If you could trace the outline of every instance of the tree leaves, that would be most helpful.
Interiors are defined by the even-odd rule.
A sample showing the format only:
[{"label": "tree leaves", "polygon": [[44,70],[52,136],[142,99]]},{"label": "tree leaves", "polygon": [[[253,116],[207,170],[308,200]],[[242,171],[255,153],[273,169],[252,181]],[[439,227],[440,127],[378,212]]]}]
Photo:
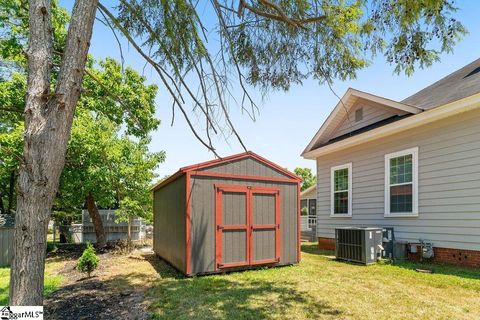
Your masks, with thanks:
[{"label": "tree leaves", "polygon": [[313,174],[311,169],[307,168],[304,168],[298,167],[294,169],[294,173],[302,178],[302,182],[301,191],[303,191],[316,184],[316,176],[314,175]]}]

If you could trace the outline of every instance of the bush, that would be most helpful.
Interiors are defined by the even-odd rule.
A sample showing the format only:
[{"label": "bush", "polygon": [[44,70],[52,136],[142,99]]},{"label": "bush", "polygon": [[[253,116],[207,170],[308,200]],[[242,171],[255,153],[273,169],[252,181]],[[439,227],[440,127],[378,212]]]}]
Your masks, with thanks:
[{"label": "bush", "polygon": [[80,271],[88,274],[88,277],[90,277],[92,272],[97,268],[99,263],[99,259],[95,252],[94,248],[93,247],[90,243],[87,243],[87,247],[86,247],[78,261],[77,268]]},{"label": "bush", "polygon": [[55,252],[58,249],[55,243],[53,242],[48,241],[47,244],[47,253],[51,252]]},{"label": "bush", "polygon": [[302,216],[307,215],[308,215],[308,209],[305,207],[304,206],[301,210],[301,214]]}]

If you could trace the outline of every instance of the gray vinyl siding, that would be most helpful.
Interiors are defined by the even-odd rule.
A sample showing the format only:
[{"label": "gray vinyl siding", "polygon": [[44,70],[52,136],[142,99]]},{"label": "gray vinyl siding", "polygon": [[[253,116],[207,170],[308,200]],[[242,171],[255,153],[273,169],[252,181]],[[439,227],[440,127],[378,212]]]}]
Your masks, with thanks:
[{"label": "gray vinyl siding", "polygon": [[[317,237],[334,238],[334,228],[344,226],[394,226],[395,238],[410,241],[416,241],[420,238],[433,242],[434,246],[439,247],[462,249],[480,250],[480,111],[476,110],[461,114],[420,127],[317,158]],[[384,218],[384,209],[385,168],[384,155],[413,147],[419,147],[419,177],[418,184],[419,194],[419,217],[399,218]],[[352,190],[352,218],[330,218],[330,167],[352,162],[353,179]]]},{"label": "gray vinyl siding", "polygon": [[181,177],[162,188],[154,191],[154,203],[153,207],[154,213],[154,249],[155,253],[170,263],[181,271],[185,272],[186,234],[185,226],[186,216],[186,205],[185,201],[186,189],[185,175]]},{"label": "gray vinyl siding", "polygon": [[207,168],[200,171],[234,174],[238,175],[261,176],[269,177],[286,178],[291,178],[273,168],[267,166],[252,158],[243,158],[245,159],[236,160],[228,163],[224,163],[219,165]]},{"label": "gray vinyl siding", "polygon": [[235,180],[224,178],[213,179],[209,177],[191,176],[191,199],[190,203],[192,224],[191,222],[191,270],[192,274],[203,273],[210,273],[215,271],[215,203],[214,184],[226,184],[256,186],[271,187],[278,187],[280,190],[281,204],[281,257],[280,264],[289,264],[296,263],[297,259],[297,204],[297,184],[287,183],[269,183],[254,181]]},{"label": "gray vinyl siding", "polygon": [[[376,105],[371,105],[364,103],[360,103],[349,111],[349,117],[341,124],[339,126],[334,132],[331,138],[335,138],[356,130],[389,118],[396,115],[403,115],[407,113],[405,112],[384,106]],[[363,119],[359,121],[355,121],[355,111],[363,107]]]}]

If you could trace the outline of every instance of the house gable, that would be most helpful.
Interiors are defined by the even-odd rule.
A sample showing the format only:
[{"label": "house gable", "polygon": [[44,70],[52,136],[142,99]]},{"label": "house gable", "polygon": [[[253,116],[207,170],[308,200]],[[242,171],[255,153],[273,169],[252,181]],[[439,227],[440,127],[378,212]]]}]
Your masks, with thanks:
[{"label": "house gable", "polygon": [[[305,149],[303,153],[304,154],[321,146],[326,144],[331,140],[347,134],[386,120],[392,118],[398,118],[410,114],[416,114],[422,112],[422,109],[374,95],[350,88],[338,103],[312,140]],[[361,108],[362,114],[361,119],[355,122],[356,115],[355,112]]]},{"label": "house gable", "polygon": [[408,112],[374,103],[370,101],[361,100],[356,103],[344,117],[343,120],[335,130],[330,138],[334,139],[347,134],[387,119],[394,117],[402,116],[408,114]]}]

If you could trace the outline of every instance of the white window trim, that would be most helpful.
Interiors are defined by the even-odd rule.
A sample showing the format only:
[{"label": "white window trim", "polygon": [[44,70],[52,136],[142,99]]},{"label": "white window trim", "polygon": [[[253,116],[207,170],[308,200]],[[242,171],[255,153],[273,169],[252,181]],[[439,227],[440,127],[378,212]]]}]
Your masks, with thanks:
[{"label": "white window trim", "polygon": [[[331,202],[331,206],[330,217],[339,218],[352,217],[352,177],[353,173],[352,168],[352,163],[346,163],[348,164],[338,165],[340,166],[331,167]],[[348,170],[348,213],[344,214],[335,214],[334,211],[334,172],[337,170],[344,169],[347,168]]]},{"label": "white window trim", "polygon": [[[419,148],[417,147],[408,149],[388,154],[385,155],[385,200],[384,217],[418,217],[418,152]],[[412,154],[412,212],[408,212],[390,213],[390,159],[406,155]]]}]

